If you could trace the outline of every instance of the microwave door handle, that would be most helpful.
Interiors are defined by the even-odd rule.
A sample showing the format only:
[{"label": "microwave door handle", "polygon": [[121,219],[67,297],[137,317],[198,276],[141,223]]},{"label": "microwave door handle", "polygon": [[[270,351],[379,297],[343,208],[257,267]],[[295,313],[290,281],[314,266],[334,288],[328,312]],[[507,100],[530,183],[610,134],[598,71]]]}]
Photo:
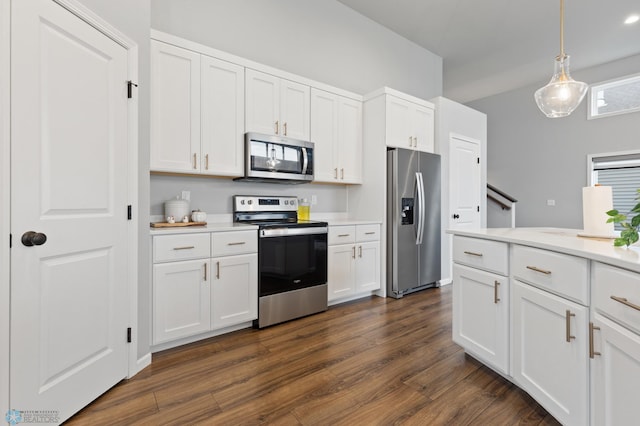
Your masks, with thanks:
[{"label": "microwave door handle", "polygon": [[303,147],[300,149],[302,150],[303,164],[302,169],[302,173],[303,175],[307,174],[308,162],[307,148]]}]

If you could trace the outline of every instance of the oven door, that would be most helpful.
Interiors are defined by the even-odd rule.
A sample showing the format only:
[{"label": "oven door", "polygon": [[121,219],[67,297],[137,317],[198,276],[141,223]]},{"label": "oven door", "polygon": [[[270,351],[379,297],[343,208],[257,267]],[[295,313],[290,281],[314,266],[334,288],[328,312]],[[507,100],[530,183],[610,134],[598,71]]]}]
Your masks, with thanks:
[{"label": "oven door", "polygon": [[327,282],[327,227],[317,227],[315,228],[285,228],[262,230],[260,232],[258,256],[259,260],[259,293],[260,297],[323,284]]}]

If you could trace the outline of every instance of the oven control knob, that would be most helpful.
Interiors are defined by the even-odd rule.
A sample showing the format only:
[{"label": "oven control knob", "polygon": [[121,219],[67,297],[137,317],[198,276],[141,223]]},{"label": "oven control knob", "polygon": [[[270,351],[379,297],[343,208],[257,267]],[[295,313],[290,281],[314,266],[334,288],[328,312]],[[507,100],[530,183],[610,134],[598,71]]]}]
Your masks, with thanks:
[{"label": "oven control knob", "polygon": [[252,204],[252,200],[248,200],[247,202],[250,206]]},{"label": "oven control knob", "polygon": [[242,205],[246,204],[245,203],[245,200],[241,200],[240,203]]},{"label": "oven control knob", "polygon": [[284,202],[285,205],[288,205],[289,203],[288,199],[287,201],[286,199]]},{"label": "oven control knob", "polygon": [[290,203],[292,206],[296,204],[296,201],[295,200],[291,200]]}]

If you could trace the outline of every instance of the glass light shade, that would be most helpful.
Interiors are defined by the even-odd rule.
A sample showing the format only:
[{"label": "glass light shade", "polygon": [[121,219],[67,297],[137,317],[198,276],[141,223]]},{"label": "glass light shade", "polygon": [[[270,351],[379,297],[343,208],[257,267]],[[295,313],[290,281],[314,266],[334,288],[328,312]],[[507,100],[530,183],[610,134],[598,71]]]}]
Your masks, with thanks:
[{"label": "glass light shade", "polygon": [[569,72],[569,55],[563,57],[559,56],[555,59],[554,73],[549,83],[535,92],[535,100],[539,108],[547,117],[552,118],[566,117],[572,113],[578,106],[584,98],[588,88],[587,84],[583,82],[579,82],[572,79]]}]

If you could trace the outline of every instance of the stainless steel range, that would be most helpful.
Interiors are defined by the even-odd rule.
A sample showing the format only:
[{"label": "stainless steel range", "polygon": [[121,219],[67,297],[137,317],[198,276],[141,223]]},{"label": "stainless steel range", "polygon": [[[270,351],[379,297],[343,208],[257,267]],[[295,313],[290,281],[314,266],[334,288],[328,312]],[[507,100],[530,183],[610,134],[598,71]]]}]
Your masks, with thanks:
[{"label": "stainless steel range", "polygon": [[296,197],[282,196],[234,196],[234,221],[255,224],[259,226],[258,269],[258,319],[253,325],[260,328],[327,310],[327,242],[328,226],[327,222],[307,221],[299,221],[297,215],[298,204]]}]

